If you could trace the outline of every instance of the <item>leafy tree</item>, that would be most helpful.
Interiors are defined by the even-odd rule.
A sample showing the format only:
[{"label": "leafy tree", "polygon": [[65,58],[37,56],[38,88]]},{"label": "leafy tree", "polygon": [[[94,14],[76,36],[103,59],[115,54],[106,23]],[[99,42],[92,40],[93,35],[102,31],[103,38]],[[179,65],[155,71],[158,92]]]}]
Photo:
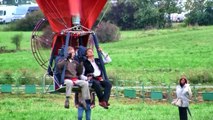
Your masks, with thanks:
[{"label": "leafy tree", "polygon": [[139,5],[140,6],[138,10],[135,14],[136,20],[136,22],[135,22],[137,26],[139,26],[141,28],[148,28],[157,27],[158,21],[158,16],[159,18],[158,11],[158,10],[154,3],[155,1],[144,0],[144,1],[139,2],[138,6]]},{"label": "leafy tree", "polygon": [[185,5],[188,11],[189,9],[190,11],[190,12],[187,16],[186,24],[191,25],[213,25],[213,1],[211,0],[208,1],[204,0],[187,0],[186,5]]},{"label": "leafy tree", "polygon": [[[157,28],[164,28],[166,24],[167,23],[171,24],[171,22],[170,17],[169,17],[171,13],[175,12],[180,11],[180,9],[177,5],[177,2],[173,0],[142,0],[144,1],[139,1],[138,4],[140,6],[137,12],[136,13],[137,26],[141,26],[143,28],[147,28],[145,27],[149,26]],[[140,25],[140,23],[143,23],[143,26]]]},{"label": "leafy tree", "polygon": [[205,12],[204,21],[205,19],[204,25],[213,25],[213,1],[207,1],[205,4],[206,7]]},{"label": "leafy tree", "polygon": [[155,27],[156,28],[161,28],[165,27],[167,21],[166,14],[170,14],[170,13],[178,11],[177,3],[172,0],[126,0],[122,0],[118,2],[116,6],[112,6],[109,12],[106,14],[105,21],[109,21],[117,25],[122,29],[130,29],[151,28]]},{"label": "leafy tree", "polygon": [[135,27],[134,21],[135,21],[134,15],[138,8],[132,4],[128,2],[120,1],[119,1],[116,6],[112,6],[108,13],[106,15],[103,20],[105,21],[109,21],[114,24],[115,24],[121,28],[122,29],[134,29]]},{"label": "leafy tree", "polygon": [[157,2],[159,2],[158,8],[159,10],[159,14],[161,15],[160,18],[164,18],[161,16],[165,16],[166,13],[168,17],[167,16],[166,22],[167,22],[169,27],[171,27],[172,24],[171,19],[170,17],[171,13],[181,12],[181,6],[179,6],[177,5],[177,1],[173,0],[162,0]]}]

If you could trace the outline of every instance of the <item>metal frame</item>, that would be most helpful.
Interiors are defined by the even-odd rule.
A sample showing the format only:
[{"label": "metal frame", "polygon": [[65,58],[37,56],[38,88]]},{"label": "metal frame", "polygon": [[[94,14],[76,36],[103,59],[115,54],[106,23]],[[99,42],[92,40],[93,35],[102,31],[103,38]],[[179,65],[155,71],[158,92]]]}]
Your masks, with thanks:
[{"label": "metal frame", "polygon": [[[83,36],[88,35],[92,35],[94,44],[99,58],[101,63],[101,70],[103,74],[103,79],[109,81],[107,76],[106,71],[102,57],[102,55],[100,51],[97,49],[99,48],[98,39],[96,35],[95,36],[95,32],[81,25],[75,25],[75,26],[70,28],[64,29],[60,32],[60,35],[66,35],[65,45],[64,54],[65,58],[67,56],[67,52],[68,46],[70,41],[72,41],[72,37],[75,36],[81,38],[82,35]],[[45,63],[48,62],[43,59],[36,43],[36,39],[37,41],[39,27],[45,22],[46,22],[46,19],[43,19],[39,21],[33,31],[31,39],[31,44],[32,52],[34,57],[41,67],[48,71],[48,73],[44,75],[43,79],[43,84],[45,87],[45,82],[46,78],[50,71],[52,71],[52,64],[54,60],[54,53],[56,44],[53,45],[50,57],[48,66],[47,67]],[[65,67],[64,65],[63,71],[61,76],[61,80],[64,80],[65,72]],[[53,77],[53,82],[55,82],[54,78]],[[46,91],[48,91],[49,87],[47,90],[43,90]],[[82,39],[81,40],[81,42],[83,42]],[[61,82],[64,83],[64,81]]]}]

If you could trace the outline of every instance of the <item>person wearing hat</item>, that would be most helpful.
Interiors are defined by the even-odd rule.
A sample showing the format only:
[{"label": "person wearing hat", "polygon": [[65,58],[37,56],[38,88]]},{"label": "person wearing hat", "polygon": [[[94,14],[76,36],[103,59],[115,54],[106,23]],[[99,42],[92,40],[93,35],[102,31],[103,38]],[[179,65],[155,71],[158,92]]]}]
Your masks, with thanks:
[{"label": "person wearing hat", "polygon": [[178,105],[179,115],[180,120],[188,120],[187,114],[187,110],[189,105],[190,98],[192,97],[192,94],[190,86],[188,83],[188,81],[186,77],[184,76],[182,76],[179,81],[179,85],[177,85],[176,90],[176,92],[177,98],[181,99],[182,103],[179,107]]}]

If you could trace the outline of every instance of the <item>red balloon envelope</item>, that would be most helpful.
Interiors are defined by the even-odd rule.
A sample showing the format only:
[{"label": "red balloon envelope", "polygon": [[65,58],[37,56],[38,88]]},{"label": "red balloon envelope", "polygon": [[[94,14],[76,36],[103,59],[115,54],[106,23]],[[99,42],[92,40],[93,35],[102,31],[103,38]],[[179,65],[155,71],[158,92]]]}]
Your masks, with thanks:
[{"label": "red balloon envelope", "polygon": [[59,32],[64,29],[72,27],[72,16],[80,16],[80,24],[90,29],[93,25],[101,11],[106,3],[107,0],[36,0],[40,8],[48,20],[51,27],[54,32]]}]

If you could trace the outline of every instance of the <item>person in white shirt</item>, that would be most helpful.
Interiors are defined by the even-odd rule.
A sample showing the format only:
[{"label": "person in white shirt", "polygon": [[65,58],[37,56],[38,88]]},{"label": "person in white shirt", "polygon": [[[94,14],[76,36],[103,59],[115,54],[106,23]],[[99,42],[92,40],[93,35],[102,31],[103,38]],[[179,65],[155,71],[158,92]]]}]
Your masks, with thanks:
[{"label": "person in white shirt", "polygon": [[[108,109],[108,107],[110,104],[108,103],[110,96],[112,84],[108,81],[110,80],[103,80],[101,66],[100,59],[96,58],[94,58],[94,54],[93,49],[89,48],[86,50],[86,54],[87,60],[84,61],[84,71],[82,75],[81,74],[81,79],[83,79],[92,82],[92,87],[95,91],[99,100],[99,105],[105,108],[106,109]],[[110,62],[112,61],[108,54],[104,53],[101,48],[97,49],[100,51],[103,57],[103,61],[105,64]],[[101,87],[105,88],[104,89],[104,91],[101,90]]]},{"label": "person in white shirt", "polygon": [[189,105],[189,101],[192,96],[192,94],[190,86],[187,82],[187,80],[185,76],[183,76],[179,81],[179,86],[178,84],[176,88],[176,92],[177,98],[178,98],[182,100],[182,105],[178,107],[179,111],[179,114],[180,120],[188,120],[187,114],[187,110]]}]

